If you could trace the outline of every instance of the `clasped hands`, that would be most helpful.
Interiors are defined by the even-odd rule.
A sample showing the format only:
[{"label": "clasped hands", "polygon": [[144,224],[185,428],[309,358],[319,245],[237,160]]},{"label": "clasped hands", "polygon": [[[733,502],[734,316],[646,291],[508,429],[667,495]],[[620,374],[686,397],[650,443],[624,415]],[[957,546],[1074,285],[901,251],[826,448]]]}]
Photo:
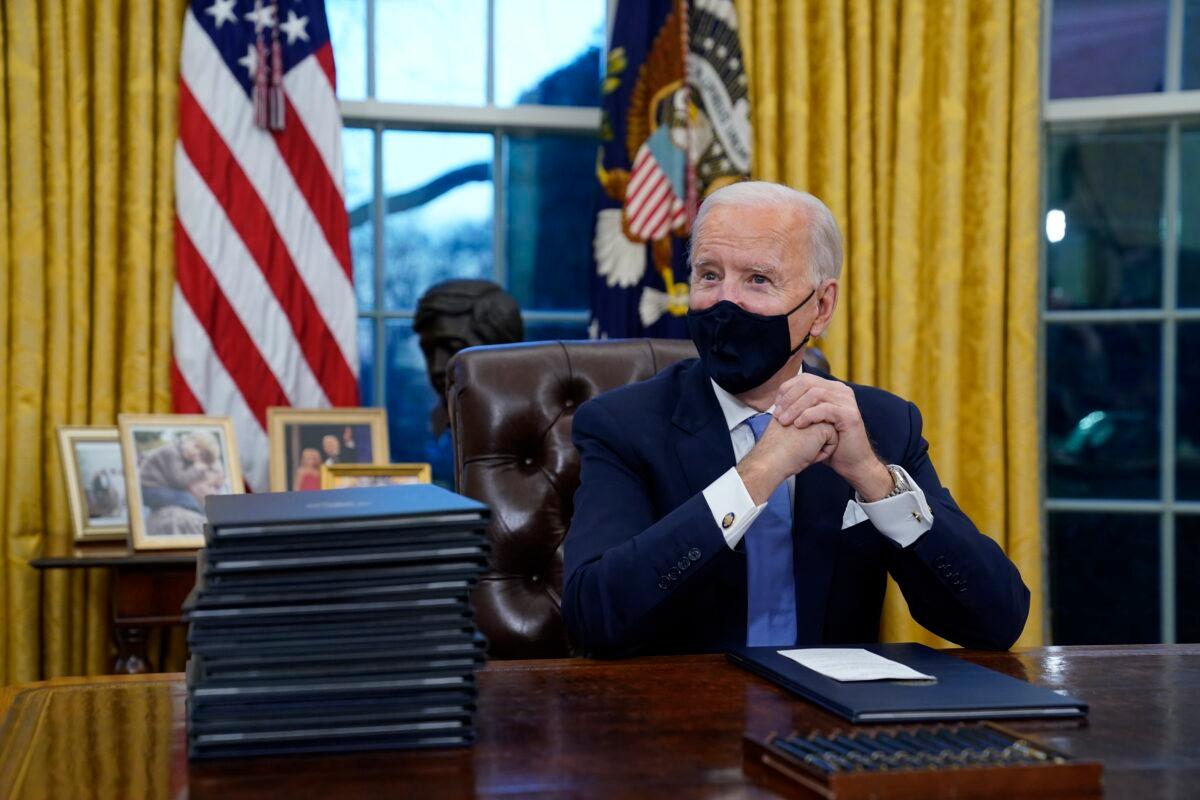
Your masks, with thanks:
[{"label": "clasped hands", "polygon": [[772,421],[754,447],[738,466],[738,471],[753,501],[761,505],[782,481],[814,464],[825,462],[851,485],[865,501],[878,500],[890,493],[894,485],[891,474],[872,448],[852,389],[845,384],[802,373],[783,384],[776,398]]}]

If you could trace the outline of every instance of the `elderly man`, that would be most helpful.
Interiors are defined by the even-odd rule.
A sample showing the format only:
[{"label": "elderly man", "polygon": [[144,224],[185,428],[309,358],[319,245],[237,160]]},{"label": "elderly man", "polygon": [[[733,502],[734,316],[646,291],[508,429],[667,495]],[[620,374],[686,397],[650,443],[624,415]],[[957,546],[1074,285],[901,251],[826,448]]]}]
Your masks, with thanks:
[{"label": "elderly man", "polygon": [[695,221],[692,243],[689,328],[701,358],[675,364],[649,380],[601,395],[578,408],[572,436],[581,456],[581,482],[565,547],[564,619],[575,642],[591,655],[720,651],[732,645],[782,646],[877,642],[887,573],[896,579],[915,618],[931,631],[967,647],[1005,649],[1018,638],[1028,614],[1029,594],[1016,569],[995,543],[977,530],[939,481],[921,433],[921,416],[913,404],[877,388],[846,384],[802,365],[803,345],[828,327],[836,306],[842,255],[841,235],[829,209],[814,196],[769,183],[739,183],[720,189],[706,199]]}]

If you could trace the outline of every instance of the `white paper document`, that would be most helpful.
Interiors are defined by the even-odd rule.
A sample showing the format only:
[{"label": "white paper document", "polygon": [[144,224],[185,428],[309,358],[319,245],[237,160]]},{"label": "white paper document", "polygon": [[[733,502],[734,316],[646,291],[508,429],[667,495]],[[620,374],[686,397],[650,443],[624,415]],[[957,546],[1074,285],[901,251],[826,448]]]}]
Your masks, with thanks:
[{"label": "white paper document", "polygon": [[908,666],[860,648],[815,648],[782,650],[778,653],[820,674],[842,682],[884,680],[913,680],[936,681],[936,677],[919,672]]}]

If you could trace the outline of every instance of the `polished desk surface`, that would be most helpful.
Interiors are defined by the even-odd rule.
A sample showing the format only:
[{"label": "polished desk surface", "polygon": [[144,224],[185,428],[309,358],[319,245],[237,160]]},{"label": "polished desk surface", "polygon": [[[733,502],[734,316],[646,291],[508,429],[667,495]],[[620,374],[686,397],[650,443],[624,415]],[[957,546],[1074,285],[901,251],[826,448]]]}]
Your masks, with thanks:
[{"label": "polished desk surface", "polygon": [[[776,796],[742,775],[742,734],[835,727],[845,723],[715,656],[638,658],[621,662],[570,660],[492,662],[479,673],[478,742],[473,748],[438,752],[388,752],[331,756],[240,760],[188,764],[185,754],[184,688],[180,675],[58,680],[0,690],[0,797],[198,798],[403,796],[417,792],[422,798],[486,796],[705,797],[743,798]],[[1102,761],[1107,797],[1163,798],[1200,796],[1200,645],[1115,647],[1048,647],[1013,653],[951,652],[999,671],[1078,696],[1092,705],[1088,721],[1018,722],[1009,724],[1076,758]]]}]

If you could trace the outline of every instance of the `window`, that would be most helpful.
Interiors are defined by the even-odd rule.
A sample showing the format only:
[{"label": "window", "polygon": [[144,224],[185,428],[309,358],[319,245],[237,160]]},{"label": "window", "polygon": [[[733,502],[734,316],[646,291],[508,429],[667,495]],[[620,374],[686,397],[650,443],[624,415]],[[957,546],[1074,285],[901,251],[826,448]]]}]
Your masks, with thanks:
[{"label": "window", "polygon": [[359,310],[360,385],[363,404],[387,407],[392,461],[431,462],[436,482],[453,484],[453,466],[448,434],[432,435],[428,415],[437,402],[412,325],[416,302],[431,285],[452,278],[480,278],[500,283],[522,307],[526,340],[586,337],[599,105],[600,64],[604,49],[606,0],[566,3],[555,0],[327,0],[345,128],[343,144],[352,253]]},{"label": "window", "polygon": [[1200,597],[1193,577],[1200,563],[1200,357],[1200,197],[1200,0],[1055,0],[1046,3],[1049,51],[1045,107],[1044,275],[1043,298],[1045,478],[1049,631],[1057,644],[1200,641]]}]

